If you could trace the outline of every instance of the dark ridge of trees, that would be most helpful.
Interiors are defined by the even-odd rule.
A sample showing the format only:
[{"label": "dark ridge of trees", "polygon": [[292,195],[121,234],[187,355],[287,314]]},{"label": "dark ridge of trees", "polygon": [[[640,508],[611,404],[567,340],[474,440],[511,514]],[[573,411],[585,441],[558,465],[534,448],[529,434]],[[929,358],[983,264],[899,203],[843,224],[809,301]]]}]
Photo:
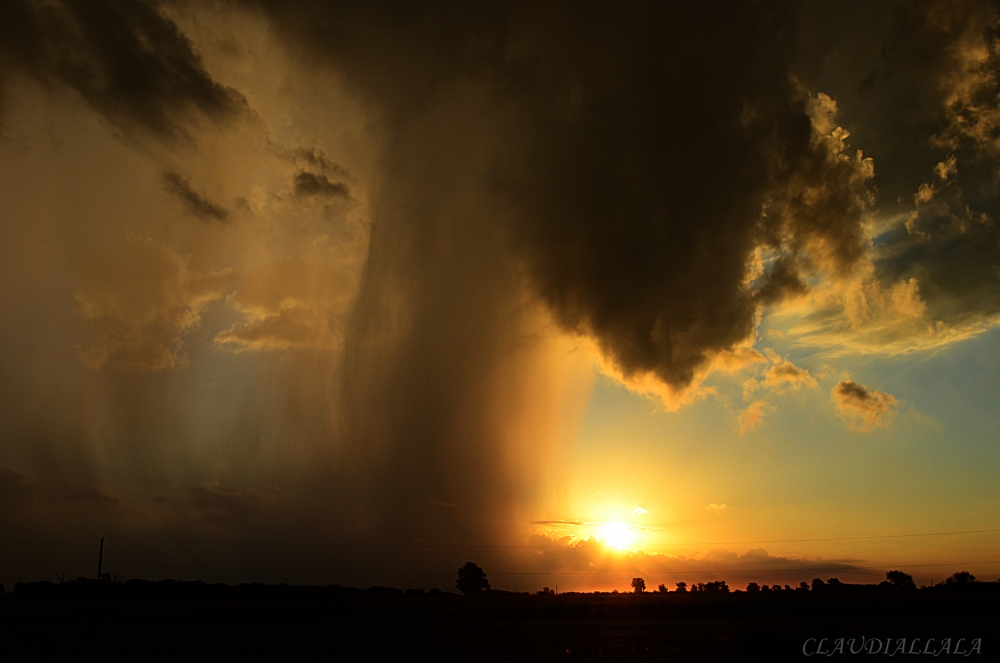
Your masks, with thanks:
[{"label": "dark ridge of trees", "polygon": [[976,582],[975,576],[965,570],[960,572],[957,572],[945,580],[945,586],[962,586],[971,584]]},{"label": "dark ridge of trees", "polygon": [[[93,599],[153,601],[170,600],[311,600],[347,598],[409,599],[429,597],[457,597],[458,595],[435,588],[431,590],[374,586],[365,589],[334,584],[327,586],[250,583],[236,585],[167,579],[154,581],[107,576],[100,581],[93,578],[66,579],[64,575],[55,581],[17,582],[12,593],[4,593],[0,584],[0,600],[76,601]],[[845,583],[834,577],[826,579],[815,578],[809,583],[803,581],[796,587],[749,583],[744,590],[731,590],[725,580],[697,583],[689,587],[685,582],[677,582],[672,592],[662,583],[652,595],[688,595],[721,597],[734,594],[758,596],[781,594],[900,592],[917,594],[966,592],[985,593],[1000,593],[1000,581],[980,581],[968,571],[960,571],[932,586],[917,587],[910,575],[898,570],[886,572],[886,579],[878,584]],[[471,561],[459,570],[457,588],[470,596],[496,597],[503,596],[530,596],[530,592],[515,592],[490,588],[485,572]],[[637,577],[632,580],[630,594],[646,594],[645,580]],[[619,590],[608,592],[563,592],[567,595],[619,595]],[[541,596],[555,596],[553,589],[545,587],[534,594]]]}]

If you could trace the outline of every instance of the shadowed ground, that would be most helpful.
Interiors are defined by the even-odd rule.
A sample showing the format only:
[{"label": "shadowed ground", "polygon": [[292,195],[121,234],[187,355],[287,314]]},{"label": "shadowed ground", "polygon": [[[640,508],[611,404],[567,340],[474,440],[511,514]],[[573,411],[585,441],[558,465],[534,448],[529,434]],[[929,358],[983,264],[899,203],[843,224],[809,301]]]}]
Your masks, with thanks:
[{"label": "shadowed ground", "polygon": [[399,590],[244,585],[237,587],[191,583],[106,584],[97,600],[94,581],[24,587],[0,601],[0,631],[4,652],[22,661],[69,655],[76,660],[146,660],[206,657],[292,660],[330,656],[335,660],[454,660],[499,661],[523,660],[622,661],[698,660],[801,660],[803,644],[808,638],[856,638],[856,649],[863,638],[907,639],[907,649],[920,637],[919,651],[934,637],[933,652],[939,651],[944,638],[965,638],[964,650],[974,638],[981,638],[981,654],[972,654],[972,660],[996,660],[1000,647],[994,635],[1000,611],[1000,594],[990,582],[977,591],[949,592],[920,591],[898,592],[872,590],[834,593],[788,592],[771,595],[730,594],[726,595],[487,595],[473,598],[454,595],[407,595]]}]

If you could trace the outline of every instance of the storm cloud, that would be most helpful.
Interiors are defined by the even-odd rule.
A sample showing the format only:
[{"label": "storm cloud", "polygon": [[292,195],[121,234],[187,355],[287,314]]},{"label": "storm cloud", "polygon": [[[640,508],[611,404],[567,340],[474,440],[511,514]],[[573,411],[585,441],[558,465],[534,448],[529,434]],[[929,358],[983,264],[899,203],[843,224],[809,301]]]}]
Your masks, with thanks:
[{"label": "storm cloud", "polygon": [[13,0],[0,7],[0,85],[13,74],[25,75],[46,87],[71,89],[106,119],[126,133],[147,132],[163,140],[190,139],[189,126],[203,118],[219,124],[249,113],[246,101],[238,92],[219,84],[209,75],[192,43],[162,11],[159,3],[136,0],[69,0],[54,2]]},{"label": "storm cloud", "polygon": [[187,180],[174,171],[165,171],[162,176],[165,191],[173,195],[181,202],[188,213],[204,220],[213,220],[221,222],[227,221],[229,217],[229,211],[208,199],[193,189]]},{"label": "storm cloud", "polygon": [[[163,530],[250,537],[263,530],[332,540],[477,543],[522,540],[524,522],[585,522],[555,508],[566,494],[559,471],[598,370],[673,410],[711,392],[710,374],[752,372],[736,423],[742,433],[759,429],[775,395],[817,385],[821,374],[755,348],[764,316],[775,309],[802,313],[789,335],[802,345],[903,353],[955,342],[989,327],[1000,313],[996,153],[998,51],[996,9],[979,2],[864,3],[857,22],[840,20],[840,3],[746,2],[671,3],[355,2],[252,0],[198,4],[124,0],[12,1],[0,7],[0,85],[5,93],[43,90],[59,107],[78,105],[114,134],[95,154],[129,153],[142,166],[124,174],[206,223],[179,223],[132,199],[118,180],[104,192],[122,218],[77,214],[77,199],[61,203],[62,225],[31,249],[60,269],[57,285],[29,285],[44,296],[70,289],[62,317],[40,313],[35,328],[54,329],[69,316],[81,328],[56,339],[85,371],[65,386],[58,360],[36,382],[73,405],[58,426],[5,408],[18,448],[3,457],[2,490],[40,510],[44,491],[27,478],[92,458],[97,495],[146,506],[164,491]],[[886,424],[899,404],[892,395],[844,380],[824,403],[862,432]],[[214,48],[212,30],[225,27],[272,50]],[[725,562],[782,568],[791,561],[752,552]],[[54,440],[71,430],[73,452],[31,443],[36,428]],[[60,180],[81,200],[95,185],[76,171]],[[577,543],[549,559],[552,569],[572,568],[565,556],[594,557]],[[707,557],[657,560],[652,569],[701,568]],[[227,142],[218,128],[228,123],[248,132]],[[170,163],[143,139],[169,146]],[[66,254],[43,254],[52,242]]]}]

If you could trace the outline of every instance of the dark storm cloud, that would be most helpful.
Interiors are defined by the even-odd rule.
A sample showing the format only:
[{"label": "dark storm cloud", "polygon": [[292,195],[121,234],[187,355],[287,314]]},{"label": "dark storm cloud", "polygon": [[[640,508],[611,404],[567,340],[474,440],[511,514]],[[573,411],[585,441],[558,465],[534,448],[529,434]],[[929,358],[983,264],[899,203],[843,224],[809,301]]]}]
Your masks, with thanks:
[{"label": "dark storm cloud", "polygon": [[303,165],[323,173],[336,175],[342,177],[349,177],[350,173],[347,169],[329,159],[323,150],[314,147],[310,148],[302,147],[290,148],[278,146],[275,151],[279,156],[289,161]]},{"label": "dark storm cloud", "polygon": [[106,493],[91,483],[46,477],[46,482],[40,482],[12,468],[0,465],[0,533],[7,539],[31,538],[50,528],[63,532],[77,532],[88,529],[98,523],[128,522],[141,515],[137,509]]},{"label": "dark storm cloud", "polygon": [[0,4],[0,85],[15,72],[25,74],[46,87],[69,87],[112,123],[131,134],[140,129],[165,140],[188,137],[187,125],[201,116],[216,122],[230,120],[247,112],[246,101],[240,94],[215,82],[207,72],[189,39],[159,10],[158,3],[139,0],[64,0],[46,3],[33,0],[9,0]]},{"label": "dark storm cloud", "polygon": [[[877,276],[888,284],[916,278],[931,321],[960,324],[1000,313],[1000,281],[993,266],[1000,264],[1000,231],[994,221],[1000,217],[996,130],[1000,119],[1000,27],[995,4],[982,0],[926,0],[921,2],[830,4],[814,3],[803,10],[805,28],[816,38],[806,46],[797,70],[808,85],[818,85],[838,99],[844,123],[876,163],[880,213],[884,216],[900,215],[906,220],[875,239]],[[849,25],[833,18],[844,14],[856,17]]]},{"label": "dark storm cloud", "polygon": [[940,114],[935,118],[934,132],[925,140],[934,159],[925,161],[922,176],[912,190],[905,234],[898,231],[886,239],[881,267],[894,278],[917,278],[934,315],[949,322],[980,315],[1000,314],[1000,283],[995,266],[1000,264],[1000,230],[995,221],[1000,218],[1000,171],[997,166],[998,146],[996,135],[1000,119],[1000,21],[994,7],[983,3],[924,4],[912,27],[919,47],[917,65],[927,61],[942,63],[923,72],[922,83],[944,97]]},{"label": "dark storm cloud", "polygon": [[343,183],[331,181],[325,174],[319,174],[306,171],[301,171],[294,176],[294,196],[299,197],[309,197],[344,198],[349,197],[349,190]]},{"label": "dark storm cloud", "polygon": [[[370,107],[381,151],[366,191],[373,230],[364,279],[344,342],[341,466],[364,479],[363,507],[375,532],[466,541],[502,538],[517,531],[516,505],[536,502],[538,463],[553,440],[540,440],[538,431],[555,429],[533,397],[545,344],[539,338],[538,301],[557,326],[596,342],[611,370],[627,380],[651,379],[663,392],[683,393],[720,354],[747,343],[761,305],[804,290],[807,277],[820,270],[847,272],[866,250],[860,222],[871,197],[865,186],[871,169],[835,132],[831,107],[794,82],[789,68],[796,39],[795,11],[787,2],[686,4],[502,3],[271,2],[243,2],[265,15],[298,65],[331,69]],[[335,176],[300,156],[304,191]],[[443,496],[457,507],[431,510],[428,503]],[[752,274],[759,251],[768,253],[759,274]]]},{"label": "dark storm cloud", "polygon": [[[808,93],[795,85],[788,68],[797,34],[794,12],[783,2],[706,5],[564,5],[431,3],[417,6],[352,2],[337,6],[256,2],[311,61],[327,60],[381,104],[395,131],[404,133],[457,85],[472,84],[491,96],[498,112],[484,121],[483,131],[505,131],[505,144],[493,154],[482,176],[509,209],[508,239],[529,268],[533,285],[564,329],[594,337],[609,363],[627,379],[650,374],[674,390],[684,390],[715,355],[746,340],[752,331],[758,304],[805,288],[799,274],[821,263],[845,271],[865,253],[860,221],[866,199],[857,161],[830,153],[835,147],[815,134]],[[748,262],[757,246],[766,246],[784,257],[751,288],[745,282]],[[441,150],[419,157],[431,161],[443,158]]]},{"label": "dark storm cloud", "polygon": [[229,214],[228,210],[208,199],[191,188],[188,180],[175,172],[168,170],[162,174],[164,190],[180,200],[187,212],[203,220],[213,220],[224,222],[228,220]]}]

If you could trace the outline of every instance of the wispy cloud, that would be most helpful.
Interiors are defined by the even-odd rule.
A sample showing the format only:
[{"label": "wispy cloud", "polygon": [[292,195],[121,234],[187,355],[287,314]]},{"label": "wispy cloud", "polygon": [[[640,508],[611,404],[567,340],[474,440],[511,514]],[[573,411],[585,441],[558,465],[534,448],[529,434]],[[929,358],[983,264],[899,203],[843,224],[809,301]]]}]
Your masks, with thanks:
[{"label": "wispy cloud", "polygon": [[193,189],[187,179],[173,171],[167,170],[162,175],[164,190],[177,198],[181,202],[188,213],[203,220],[213,220],[225,223],[229,218],[229,211]]}]

